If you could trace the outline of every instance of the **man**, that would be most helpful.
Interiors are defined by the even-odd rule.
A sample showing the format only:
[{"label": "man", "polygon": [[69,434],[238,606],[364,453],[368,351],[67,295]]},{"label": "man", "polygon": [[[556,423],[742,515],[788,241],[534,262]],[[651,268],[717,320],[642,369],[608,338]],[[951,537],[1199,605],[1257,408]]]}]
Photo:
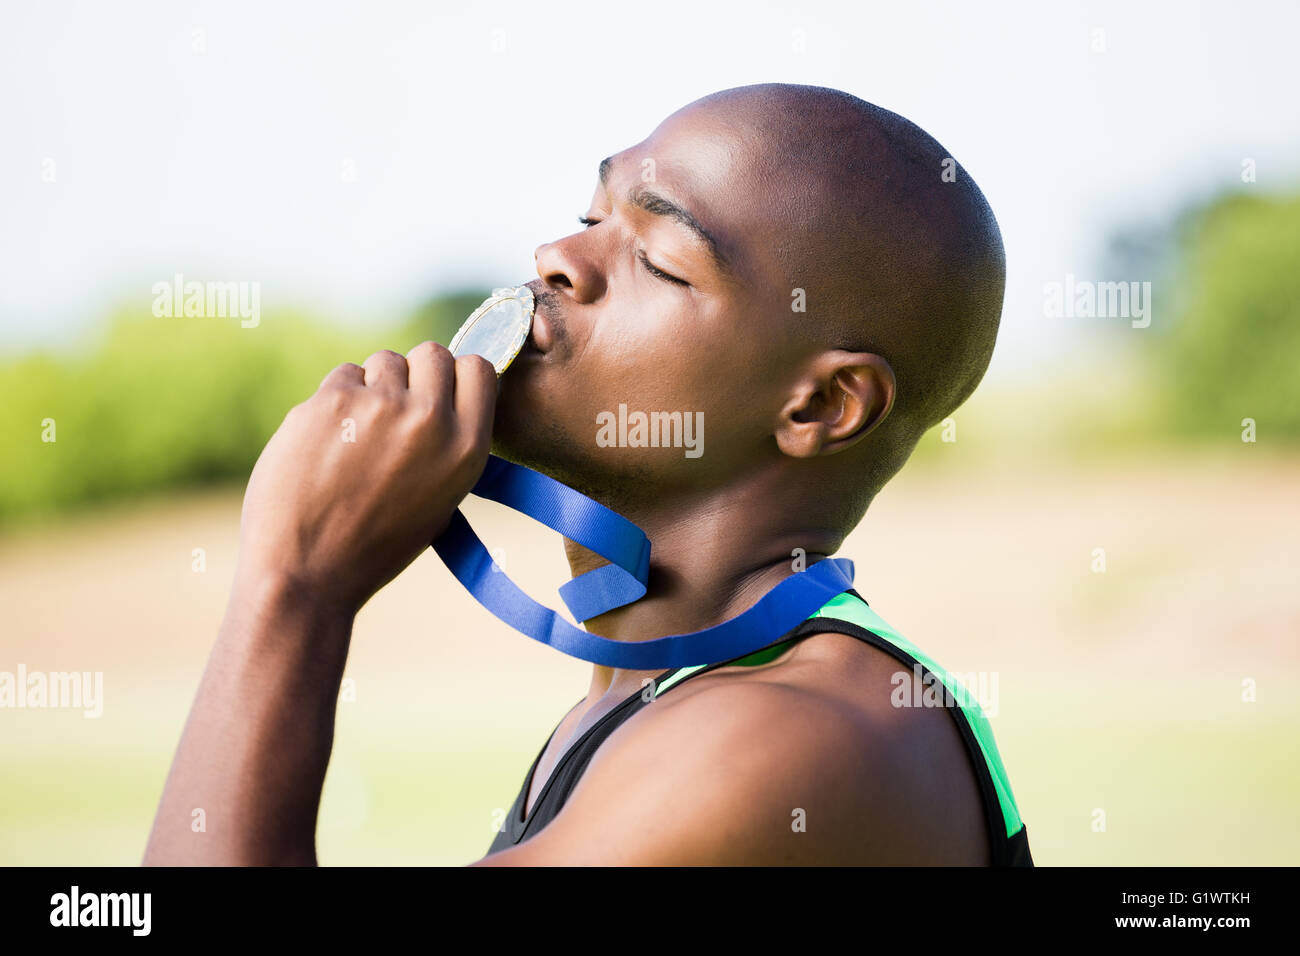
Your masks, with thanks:
[{"label": "man", "polygon": [[[998,227],[979,189],[936,141],[903,118],[833,89],[767,84],[714,93],[669,116],[646,140],[603,161],[583,230],[537,249],[537,312],[530,341],[498,387],[489,362],[424,342],[405,357],[386,351],[333,370],[312,397],[291,411],[260,457],[246,490],[236,585],[158,811],[145,863],[315,864],[314,828],[353,615],[439,535],[493,452],[551,475],[635,521],[654,543],[648,596],[585,622],[593,634],[630,642],[706,628],[742,612],[787,575],[834,552],[925,431],[961,405],[985,374],[1003,304],[1004,258]],[[831,616],[814,618],[745,661],[668,673],[595,666],[587,696],[562,719],[528,775],[507,825],[480,864],[994,864],[1029,861],[1027,843],[983,717],[948,707],[896,706],[906,643]],[[672,447],[620,447],[597,441],[597,421],[619,407],[702,416],[708,441],[698,458]],[[188,832],[191,807],[224,821],[197,840]],[[604,561],[566,540],[574,576]],[[356,444],[337,441],[339,421],[356,421]]]}]

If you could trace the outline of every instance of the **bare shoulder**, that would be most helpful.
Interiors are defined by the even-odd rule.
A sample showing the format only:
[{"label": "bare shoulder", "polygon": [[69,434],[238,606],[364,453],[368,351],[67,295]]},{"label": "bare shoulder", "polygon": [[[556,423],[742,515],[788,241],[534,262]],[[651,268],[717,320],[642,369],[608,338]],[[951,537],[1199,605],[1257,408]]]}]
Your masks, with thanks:
[{"label": "bare shoulder", "polygon": [[978,779],[954,717],[945,707],[897,707],[900,674],[910,681],[912,672],[891,654],[848,635],[831,632],[811,635],[773,664],[756,668],[723,668],[684,684],[676,702],[668,694],[654,705],[671,704],[680,709],[674,721],[665,720],[663,734],[671,739],[698,725],[716,728],[706,739],[708,746],[750,752],[756,771],[734,799],[767,801],[772,814],[785,807],[785,828],[791,831],[793,810],[802,807],[808,828],[820,818],[827,840],[808,841],[821,860],[847,863],[988,865],[990,852]]},{"label": "bare shoulder", "polygon": [[533,846],[528,862],[737,865],[987,864],[989,855],[979,788],[956,725],[945,709],[892,707],[893,675],[906,668],[887,654],[841,633],[810,635],[776,661],[755,668],[724,667],[671,688],[627,721],[601,746],[562,811],[543,832],[511,853]]}]

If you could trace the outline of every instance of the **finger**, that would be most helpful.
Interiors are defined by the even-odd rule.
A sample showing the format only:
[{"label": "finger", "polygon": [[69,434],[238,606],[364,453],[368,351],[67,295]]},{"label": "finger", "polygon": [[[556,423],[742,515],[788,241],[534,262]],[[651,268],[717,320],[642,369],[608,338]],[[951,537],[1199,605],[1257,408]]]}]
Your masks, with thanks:
[{"label": "finger", "polygon": [[341,364],[330,371],[321,382],[320,388],[355,386],[364,384],[364,369],[355,363],[347,362]]},{"label": "finger", "polygon": [[409,371],[409,388],[413,395],[437,408],[450,408],[453,400],[453,390],[455,375],[455,360],[449,350],[437,342],[427,341],[419,344],[408,353],[407,360]]},{"label": "finger", "polygon": [[363,366],[365,371],[364,384],[369,387],[405,390],[408,386],[408,369],[405,357],[394,351],[385,349],[376,352],[367,359]]},{"label": "finger", "polygon": [[455,386],[454,409],[462,427],[473,429],[474,437],[480,445],[485,446],[490,443],[497,392],[497,375],[491,362],[479,355],[468,354],[455,359]]}]

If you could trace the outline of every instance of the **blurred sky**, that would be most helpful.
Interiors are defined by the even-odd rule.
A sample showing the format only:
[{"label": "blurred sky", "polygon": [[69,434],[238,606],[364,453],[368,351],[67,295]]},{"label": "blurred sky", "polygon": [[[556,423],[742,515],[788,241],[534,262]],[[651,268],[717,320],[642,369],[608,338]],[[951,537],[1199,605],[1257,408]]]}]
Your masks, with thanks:
[{"label": "blurred sky", "polygon": [[[1294,48],[1300,5],[1292,3],[736,3],[387,3],[5,2],[0,13],[0,350],[67,341],[100,323],[112,303],[135,302],[148,314],[151,284],[181,271],[189,279],[261,281],[263,313],[290,303],[361,321],[393,318],[439,289],[531,279],[535,246],[578,229],[601,158],[642,140],[668,113],[709,92],[754,82],[783,81],[838,87],[911,118],[943,143],[984,189],[1001,224],[1009,259],[1007,306],[994,370],[1009,374],[1069,355],[1072,325],[1113,320],[1044,319],[1042,285],[1063,278],[1150,279],[1096,273],[1112,230],[1167,215],[1187,199],[1240,183],[1241,161],[1255,159],[1260,191],[1294,187],[1300,174],[1300,76]],[[42,182],[44,160],[54,159],[56,182]],[[1106,52],[1091,50],[1097,28],[1104,30]]]}]

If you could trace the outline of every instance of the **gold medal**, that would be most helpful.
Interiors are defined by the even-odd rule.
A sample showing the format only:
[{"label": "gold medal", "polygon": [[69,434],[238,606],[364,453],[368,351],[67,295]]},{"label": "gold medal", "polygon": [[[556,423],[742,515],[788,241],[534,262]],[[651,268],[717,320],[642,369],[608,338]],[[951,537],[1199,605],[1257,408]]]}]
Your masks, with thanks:
[{"label": "gold medal", "polygon": [[524,346],[531,328],[535,304],[533,291],[527,286],[495,288],[492,293],[466,320],[451,341],[449,348],[453,355],[479,354],[492,363],[499,378]]}]

